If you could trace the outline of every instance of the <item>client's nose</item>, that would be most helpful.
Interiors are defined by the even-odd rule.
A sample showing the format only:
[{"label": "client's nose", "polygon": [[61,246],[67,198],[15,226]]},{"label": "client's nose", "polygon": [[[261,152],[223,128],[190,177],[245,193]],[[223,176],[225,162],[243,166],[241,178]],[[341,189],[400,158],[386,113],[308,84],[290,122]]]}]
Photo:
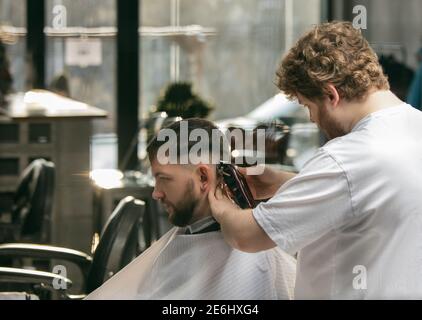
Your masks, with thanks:
[{"label": "client's nose", "polygon": [[152,195],[153,199],[158,200],[162,199],[164,196],[163,192],[160,191],[155,188],[154,189]]}]

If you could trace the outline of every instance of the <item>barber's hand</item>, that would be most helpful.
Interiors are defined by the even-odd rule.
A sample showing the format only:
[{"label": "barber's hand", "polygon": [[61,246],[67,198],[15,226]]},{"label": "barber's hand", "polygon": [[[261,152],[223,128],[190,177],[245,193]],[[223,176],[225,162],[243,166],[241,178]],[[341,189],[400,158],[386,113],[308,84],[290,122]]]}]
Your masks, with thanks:
[{"label": "barber's hand", "polygon": [[255,200],[264,200],[273,197],[276,192],[280,187],[284,183],[296,175],[293,173],[282,171],[278,171],[273,169],[268,166],[265,166],[262,174],[258,175],[247,175],[247,168],[243,167],[237,167],[238,171],[244,176],[253,196]]},{"label": "barber's hand", "polygon": [[211,189],[208,194],[208,198],[211,211],[214,218],[219,222],[224,213],[228,212],[231,210],[238,210],[239,208],[229,196],[227,191],[227,187],[220,183],[211,185]]}]

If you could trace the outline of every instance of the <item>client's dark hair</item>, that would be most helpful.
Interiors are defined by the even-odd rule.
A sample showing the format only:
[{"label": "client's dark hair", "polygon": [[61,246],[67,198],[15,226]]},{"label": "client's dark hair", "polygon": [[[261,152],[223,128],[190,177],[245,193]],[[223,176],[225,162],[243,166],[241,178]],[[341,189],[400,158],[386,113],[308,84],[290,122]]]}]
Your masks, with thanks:
[{"label": "client's dark hair", "polygon": [[[163,129],[172,130],[177,138],[177,160],[185,153],[190,153],[193,147],[199,143],[204,143],[208,142],[208,144],[202,147],[208,148],[209,155],[213,154],[215,150],[219,151],[218,157],[223,160],[224,156],[228,151],[228,146],[227,141],[224,140],[224,135],[213,122],[199,118],[191,118],[175,122],[160,130],[160,132],[150,140],[146,149],[151,162],[156,159],[159,148],[169,142],[169,137],[163,141],[159,141],[158,136]],[[188,137],[187,141],[181,137],[182,129],[183,125],[187,126],[187,134],[189,138],[195,129],[204,129],[208,137],[208,141],[199,141],[195,140],[191,141]],[[216,133],[213,135],[213,131]]]}]

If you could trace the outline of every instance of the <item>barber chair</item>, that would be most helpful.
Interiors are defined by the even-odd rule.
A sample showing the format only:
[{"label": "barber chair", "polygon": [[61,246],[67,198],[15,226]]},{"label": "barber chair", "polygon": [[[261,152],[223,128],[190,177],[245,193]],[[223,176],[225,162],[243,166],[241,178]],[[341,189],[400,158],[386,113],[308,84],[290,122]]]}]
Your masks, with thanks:
[{"label": "barber chair", "polygon": [[0,243],[20,241],[27,242],[49,242],[49,223],[52,209],[54,186],[55,167],[53,163],[42,159],[36,159],[25,169],[20,178],[18,186],[13,198],[13,204],[11,210],[11,219],[10,223],[0,223]]},{"label": "barber chair", "polygon": [[[44,272],[40,275],[31,270],[11,268],[0,268],[0,284],[15,284],[20,281],[29,284],[30,293],[39,294],[45,284],[50,287],[54,279],[60,285],[58,289],[58,298],[81,299],[101,285],[135,258],[140,253],[138,248],[142,231],[142,222],[145,210],[144,202],[129,196],[121,200],[106,223],[94,252],[93,256],[71,249],[46,245],[26,244],[13,243],[0,245],[0,257],[19,258],[27,257],[31,258],[70,262],[77,265],[83,276],[83,290],[77,294],[68,294],[69,287],[73,282],[63,274],[49,273]],[[8,287],[9,291],[15,287]]]},{"label": "barber chair", "polygon": [[[72,284],[72,281],[60,275],[48,272],[15,268],[0,267],[0,300],[34,300],[47,299],[53,292],[57,293],[60,298],[66,298],[66,291],[62,289],[64,283],[65,288],[70,288]],[[58,283],[63,284],[58,288],[54,288],[54,283]]]}]

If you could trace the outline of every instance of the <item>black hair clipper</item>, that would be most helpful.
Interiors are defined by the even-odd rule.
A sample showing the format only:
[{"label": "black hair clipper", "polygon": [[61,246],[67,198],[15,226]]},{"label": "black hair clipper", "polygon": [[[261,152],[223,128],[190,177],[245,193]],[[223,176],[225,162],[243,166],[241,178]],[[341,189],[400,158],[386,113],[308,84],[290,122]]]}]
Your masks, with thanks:
[{"label": "black hair clipper", "polygon": [[233,199],[239,207],[243,209],[254,208],[255,206],[255,202],[251,192],[243,175],[240,173],[238,171],[233,164],[224,161],[220,161],[219,166],[218,164],[217,169],[221,176],[222,176],[225,183],[233,195]]}]

